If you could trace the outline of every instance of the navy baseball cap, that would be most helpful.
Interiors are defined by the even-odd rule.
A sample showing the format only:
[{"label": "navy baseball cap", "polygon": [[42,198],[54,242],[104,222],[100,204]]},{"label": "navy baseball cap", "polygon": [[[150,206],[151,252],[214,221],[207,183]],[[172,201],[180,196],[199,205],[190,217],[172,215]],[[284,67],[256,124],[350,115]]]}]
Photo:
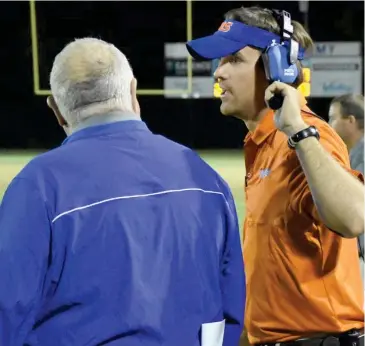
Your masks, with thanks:
[{"label": "navy baseball cap", "polygon": [[[281,40],[280,36],[266,30],[256,27],[244,24],[238,21],[230,20],[226,20],[221,25],[217,31],[212,35],[207,36],[189,41],[185,44],[191,56],[198,60],[210,60],[219,59],[233,54],[247,46],[251,46],[260,49],[264,49],[274,43],[280,44]],[[300,47],[298,59],[301,60],[304,58],[304,49]],[[284,41],[283,45],[289,45],[289,41]]]}]

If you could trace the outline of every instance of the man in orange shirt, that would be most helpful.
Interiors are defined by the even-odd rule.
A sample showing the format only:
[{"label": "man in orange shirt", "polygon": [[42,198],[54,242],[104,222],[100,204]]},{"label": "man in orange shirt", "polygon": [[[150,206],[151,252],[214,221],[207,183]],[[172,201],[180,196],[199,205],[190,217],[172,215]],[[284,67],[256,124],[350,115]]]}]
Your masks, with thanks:
[{"label": "man in orange shirt", "polygon": [[[346,145],[327,123],[313,113],[306,105],[306,101],[296,89],[301,83],[301,62],[305,50],[313,44],[310,36],[298,22],[292,21],[289,13],[255,7],[242,7],[228,12],[223,23],[215,34],[188,42],[187,47],[192,56],[199,59],[221,59],[215,74],[222,90],[220,111],[225,115],[234,116],[244,121],[249,130],[244,146],[246,166],[246,213],[243,244],[247,291],[245,324],[250,344],[261,345],[293,343],[299,345],[328,345],[355,346],[363,343],[364,314],[356,236],[364,232],[364,209],[363,178],[359,172],[351,170]],[[275,113],[266,105],[278,109]]]}]

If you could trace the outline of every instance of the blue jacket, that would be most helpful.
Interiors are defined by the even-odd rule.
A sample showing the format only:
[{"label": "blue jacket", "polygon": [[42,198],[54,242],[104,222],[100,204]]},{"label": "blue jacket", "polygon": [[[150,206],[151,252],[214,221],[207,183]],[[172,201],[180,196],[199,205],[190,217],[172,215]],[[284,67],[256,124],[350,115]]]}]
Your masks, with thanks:
[{"label": "blue jacket", "polygon": [[141,120],[129,120],[88,127],[75,132],[59,147],[35,158],[16,176],[7,189],[0,210],[0,346],[91,346],[102,345],[125,346],[199,346],[203,329],[217,325],[209,323],[225,320],[224,346],[236,346],[243,327],[245,292],[245,280],[235,205],[229,188],[219,175],[192,151],[161,136],[153,134]]}]

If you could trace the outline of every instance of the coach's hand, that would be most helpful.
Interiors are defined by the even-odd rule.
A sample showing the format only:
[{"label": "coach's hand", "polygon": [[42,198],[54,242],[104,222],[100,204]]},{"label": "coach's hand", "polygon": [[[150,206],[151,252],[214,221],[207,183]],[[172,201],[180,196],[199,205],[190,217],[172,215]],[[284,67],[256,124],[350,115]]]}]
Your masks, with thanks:
[{"label": "coach's hand", "polygon": [[274,82],[266,89],[265,94],[265,100],[267,104],[270,98],[274,96],[274,94],[281,94],[284,98],[283,104],[281,108],[275,112],[274,118],[276,127],[283,132],[288,136],[290,136],[308,127],[308,126],[304,121],[301,115],[301,101],[299,92],[294,88],[286,84],[279,82]]}]

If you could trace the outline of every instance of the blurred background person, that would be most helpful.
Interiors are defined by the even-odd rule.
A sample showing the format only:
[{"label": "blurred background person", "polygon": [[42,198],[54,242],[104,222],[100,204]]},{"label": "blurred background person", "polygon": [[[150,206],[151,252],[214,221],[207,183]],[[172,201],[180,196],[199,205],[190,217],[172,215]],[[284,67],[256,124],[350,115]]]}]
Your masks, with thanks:
[{"label": "blurred background person", "polygon": [[[346,94],[332,99],[329,110],[329,121],[330,123],[346,144],[349,151],[351,167],[356,170],[364,174],[364,96],[355,94]],[[364,280],[365,276],[364,271],[364,233],[358,239],[359,255],[361,262],[361,272],[364,286],[365,288]]]},{"label": "blurred background person", "polygon": [[350,161],[352,168],[361,172],[364,173],[364,96],[362,95],[347,94],[334,98],[331,102],[329,112],[329,121],[330,123],[346,144],[350,155]]},{"label": "blurred background person", "polygon": [[229,187],[222,178],[193,151],[162,136],[153,134],[141,119],[136,93],[136,81],[126,56],[113,45],[98,39],[86,38],[71,42],[55,58],[50,77],[52,94],[47,103],[53,110],[58,122],[68,136],[61,146],[31,160],[12,181],[6,191],[0,210],[0,344],[9,346],[32,345],[99,345],[138,346],[142,345],[215,346],[211,339],[225,346],[237,345],[243,328],[245,280],[236,208]]}]

